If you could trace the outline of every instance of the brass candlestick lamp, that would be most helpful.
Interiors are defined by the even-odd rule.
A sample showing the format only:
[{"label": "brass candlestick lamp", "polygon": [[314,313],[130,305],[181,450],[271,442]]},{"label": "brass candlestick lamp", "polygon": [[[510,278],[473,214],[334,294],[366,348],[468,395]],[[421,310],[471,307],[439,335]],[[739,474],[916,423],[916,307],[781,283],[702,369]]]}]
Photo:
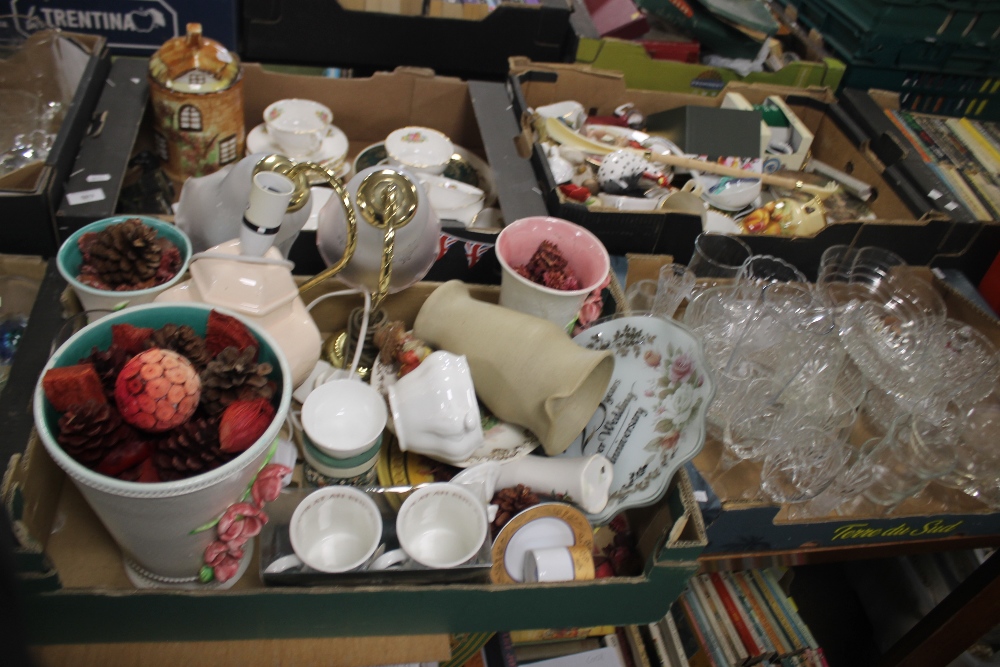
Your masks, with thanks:
[{"label": "brass candlestick lamp", "polygon": [[[289,213],[300,209],[307,203],[310,185],[320,183],[329,185],[337,194],[320,210],[317,234],[318,250],[329,266],[299,287],[300,295],[337,274],[344,283],[371,292],[371,307],[359,373],[367,376],[374,358],[371,342],[372,330],[386,318],[380,306],[387,294],[403,289],[423,277],[433,264],[440,230],[440,222],[427,201],[417,179],[402,168],[383,166],[368,168],[355,175],[345,186],[332,171],[313,163],[292,161],[281,155],[269,155],[258,162],[254,172],[273,171],[285,174],[296,186],[288,207]],[[334,334],[323,346],[323,357],[336,367],[343,367],[357,345],[364,310],[359,308],[352,312],[347,331]],[[368,224],[359,226],[358,217]]]}]

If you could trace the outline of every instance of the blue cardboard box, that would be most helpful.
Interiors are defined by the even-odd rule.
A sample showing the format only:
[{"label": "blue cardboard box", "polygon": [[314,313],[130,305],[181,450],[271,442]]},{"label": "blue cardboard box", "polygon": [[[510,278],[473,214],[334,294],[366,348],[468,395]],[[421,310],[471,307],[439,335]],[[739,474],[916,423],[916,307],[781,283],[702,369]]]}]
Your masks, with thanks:
[{"label": "blue cardboard box", "polygon": [[9,0],[9,11],[15,16],[13,29],[25,36],[46,27],[104,36],[113,55],[150,55],[169,39],[185,34],[186,23],[201,22],[204,35],[221,43],[230,50],[239,51],[238,32],[239,9],[237,0]]}]

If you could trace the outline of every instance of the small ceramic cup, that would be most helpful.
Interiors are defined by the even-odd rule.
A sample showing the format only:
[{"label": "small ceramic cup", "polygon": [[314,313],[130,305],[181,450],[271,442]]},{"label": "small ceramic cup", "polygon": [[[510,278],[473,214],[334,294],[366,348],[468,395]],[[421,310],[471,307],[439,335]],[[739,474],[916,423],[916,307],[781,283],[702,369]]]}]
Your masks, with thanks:
[{"label": "small ceramic cup", "polygon": [[370,451],[376,446],[386,425],[388,413],[385,402],[379,392],[368,385],[353,379],[336,379],[316,387],[304,401],[301,417],[303,428],[308,439],[319,451],[334,459],[351,459]]},{"label": "small ceramic cup", "polygon": [[312,100],[290,98],[277,101],[269,105],[265,110],[263,116],[268,134],[277,145],[291,157],[310,155],[318,151],[329,132],[333,119],[333,114],[329,108]]},{"label": "small ceramic cup", "polygon": [[409,168],[415,171],[439,175],[443,173],[454,153],[454,145],[448,137],[439,131],[424,127],[408,126],[396,130],[389,134],[385,141],[385,147],[390,164]]},{"label": "small ceramic cup", "polygon": [[411,559],[429,568],[441,569],[454,567],[466,562],[477,555],[487,535],[488,522],[485,506],[473,493],[461,485],[446,483],[433,483],[419,488],[410,494],[403,503],[397,515],[396,528],[397,537],[402,548]]},{"label": "small ceramic cup", "polygon": [[380,544],[382,533],[382,518],[375,501],[364,492],[350,486],[334,486],[320,489],[308,495],[295,509],[289,522],[289,538],[294,552],[306,565],[321,572],[334,573],[350,571],[363,565],[371,558]]},{"label": "small ceramic cup", "polygon": [[416,452],[455,465],[464,461],[482,444],[484,437],[478,404],[468,363],[466,357],[441,350],[432,353],[414,370],[387,387],[388,401],[392,413],[394,430],[401,450]]},{"label": "small ceramic cup", "polygon": [[586,546],[578,545],[534,549],[526,552],[525,557],[523,577],[525,582],[554,582],[578,580],[589,580],[594,578],[594,564],[592,554]]},{"label": "small ceramic cup", "polygon": [[[591,232],[576,224],[555,217],[538,216],[518,219],[505,227],[498,236],[495,248],[502,271],[499,304],[504,307],[545,319],[565,329],[574,321],[587,296],[607,278],[610,267],[610,257],[602,242]],[[559,290],[540,285],[519,274],[517,268],[527,265],[543,241],[553,242],[568,263],[567,269],[579,282],[580,288],[573,290]]]}]

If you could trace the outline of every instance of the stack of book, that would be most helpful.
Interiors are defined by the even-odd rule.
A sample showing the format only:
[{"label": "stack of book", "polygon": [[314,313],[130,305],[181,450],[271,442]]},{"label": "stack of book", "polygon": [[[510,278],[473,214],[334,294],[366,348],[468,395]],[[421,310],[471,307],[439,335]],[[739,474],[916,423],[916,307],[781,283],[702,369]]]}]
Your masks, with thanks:
[{"label": "stack of book", "polygon": [[[497,632],[484,649],[485,667],[578,667],[742,667],[774,665],[785,667],[826,667],[827,663],[822,650],[780,584],[781,568],[705,574],[692,578],[687,588],[663,619],[646,625],[608,626],[559,630]],[[480,663],[464,667],[484,667]]]},{"label": "stack of book", "polygon": [[956,198],[979,220],[1000,220],[1000,124],[963,118],[953,118],[887,109],[885,113],[898,129],[907,137],[923,160],[951,189]]},{"label": "stack of book", "polygon": [[663,619],[647,627],[652,640],[651,665],[699,667],[741,667],[772,664],[790,667],[825,667],[826,663],[822,650],[781,587],[773,569],[704,574],[692,578],[687,589]]}]

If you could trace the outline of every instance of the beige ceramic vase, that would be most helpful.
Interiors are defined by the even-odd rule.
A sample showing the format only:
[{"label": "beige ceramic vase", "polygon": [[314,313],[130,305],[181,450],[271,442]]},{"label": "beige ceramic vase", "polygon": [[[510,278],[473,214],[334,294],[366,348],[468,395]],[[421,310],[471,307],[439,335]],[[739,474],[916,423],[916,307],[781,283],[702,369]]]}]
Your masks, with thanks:
[{"label": "beige ceramic vase", "polygon": [[434,347],[467,357],[477,395],[498,418],[527,428],[535,434],[549,455],[561,454],[582,431],[597,409],[608,387],[614,366],[611,351],[594,351],[576,345],[560,327],[543,319],[473,299],[464,283],[456,280],[445,283],[431,294],[417,314],[413,334]]}]

